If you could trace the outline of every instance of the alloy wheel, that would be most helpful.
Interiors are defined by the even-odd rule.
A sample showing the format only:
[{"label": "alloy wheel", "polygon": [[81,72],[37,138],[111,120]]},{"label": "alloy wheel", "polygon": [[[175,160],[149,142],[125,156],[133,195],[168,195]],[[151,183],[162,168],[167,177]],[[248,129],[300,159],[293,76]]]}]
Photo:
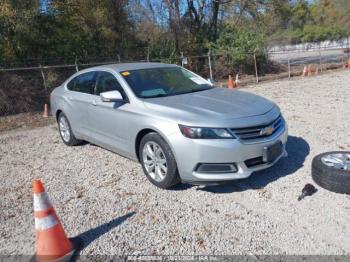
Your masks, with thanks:
[{"label": "alloy wheel", "polygon": [[349,170],[350,170],[350,154],[346,153],[333,153],[335,154],[330,154],[324,155],[321,159],[322,162],[326,165],[330,167],[332,167],[336,169]]},{"label": "alloy wheel", "polygon": [[143,155],[143,164],[147,172],[152,179],[158,182],[160,182],[164,180],[167,174],[167,161],[164,153],[162,149],[156,142],[150,141],[144,145],[142,153]]}]

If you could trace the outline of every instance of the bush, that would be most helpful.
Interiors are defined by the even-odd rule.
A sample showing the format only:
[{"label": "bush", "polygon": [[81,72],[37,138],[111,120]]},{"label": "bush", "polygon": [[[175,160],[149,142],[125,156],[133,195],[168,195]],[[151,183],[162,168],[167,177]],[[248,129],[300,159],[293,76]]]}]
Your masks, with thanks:
[{"label": "bush", "polygon": [[323,26],[315,25],[309,24],[311,25],[307,25],[302,29],[297,29],[285,31],[280,31],[271,36],[269,40],[271,44],[296,44],[310,42],[318,42],[328,40],[338,40],[342,38],[349,36],[349,31],[336,26]]},{"label": "bush", "polygon": [[346,30],[340,28],[335,26],[327,26],[329,27],[314,25],[308,25],[304,27],[301,37],[301,41],[304,42],[315,42],[327,40],[338,40],[346,36],[347,36],[347,34]]},{"label": "bush", "polygon": [[217,41],[212,44],[214,54],[222,56],[224,57],[217,60],[221,66],[224,65],[230,73],[241,72],[250,73],[254,72],[254,53],[255,53],[258,63],[265,63],[267,60],[267,56],[265,51],[266,41],[265,34],[258,32],[252,28],[248,27],[242,28],[238,28],[231,24],[227,24],[221,31]]}]

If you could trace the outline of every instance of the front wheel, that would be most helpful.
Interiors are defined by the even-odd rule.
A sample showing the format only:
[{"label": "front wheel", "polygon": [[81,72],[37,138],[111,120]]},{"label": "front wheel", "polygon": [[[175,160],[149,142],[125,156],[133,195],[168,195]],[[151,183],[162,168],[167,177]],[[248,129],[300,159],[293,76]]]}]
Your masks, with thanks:
[{"label": "front wheel", "polygon": [[143,170],[150,182],[159,187],[165,189],[177,184],[181,181],[178,174],[177,165],[173,154],[170,147],[159,134],[153,132],[144,136],[141,141],[139,151],[140,161],[142,165]]}]

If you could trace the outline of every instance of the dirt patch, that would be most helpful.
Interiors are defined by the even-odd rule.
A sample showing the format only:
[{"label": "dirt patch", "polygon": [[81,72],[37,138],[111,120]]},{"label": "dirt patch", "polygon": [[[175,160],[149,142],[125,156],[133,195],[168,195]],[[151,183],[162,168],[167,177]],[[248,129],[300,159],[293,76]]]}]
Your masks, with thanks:
[{"label": "dirt patch", "polygon": [[46,126],[55,123],[55,121],[54,117],[46,117],[48,118],[43,117],[42,113],[37,112],[35,113],[24,113],[10,116],[0,117],[0,133],[3,132],[15,129],[29,129]]}]

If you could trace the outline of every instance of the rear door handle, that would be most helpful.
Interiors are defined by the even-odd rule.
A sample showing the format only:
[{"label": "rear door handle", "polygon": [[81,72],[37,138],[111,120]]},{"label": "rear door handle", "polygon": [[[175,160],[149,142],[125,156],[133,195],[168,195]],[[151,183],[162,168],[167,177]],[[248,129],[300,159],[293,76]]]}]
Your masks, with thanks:
[{"label": "rear door handle", "polygon": [[73,100],[73,97],[72,96],[68,96],[69,101],[70,100]]}]

